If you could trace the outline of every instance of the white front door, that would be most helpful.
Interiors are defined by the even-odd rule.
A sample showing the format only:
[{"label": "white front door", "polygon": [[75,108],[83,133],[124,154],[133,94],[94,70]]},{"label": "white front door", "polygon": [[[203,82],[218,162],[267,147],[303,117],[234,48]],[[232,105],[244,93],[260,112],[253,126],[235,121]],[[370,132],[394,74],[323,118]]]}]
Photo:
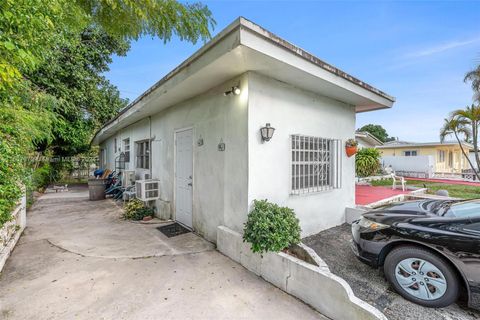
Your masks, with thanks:
[{"label": "white front door", "polygon": [[193,129],[185,129],[187,130],[177,131],[175,134],[176,151],[175,158],[176,173],[175,180],[175,220],[188,227],[192,228],[192,200],[193,178]]}]

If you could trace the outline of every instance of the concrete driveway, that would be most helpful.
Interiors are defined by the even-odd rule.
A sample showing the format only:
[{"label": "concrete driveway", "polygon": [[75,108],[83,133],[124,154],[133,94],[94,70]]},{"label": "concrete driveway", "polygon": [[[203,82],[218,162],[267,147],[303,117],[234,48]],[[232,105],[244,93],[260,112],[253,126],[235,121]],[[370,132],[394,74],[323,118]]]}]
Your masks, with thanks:
[{"label": "concrete driveway", "polygon": [[301,302],[259,278],[214,249],[214,245],[191,233],[168,238],[156,229],[157,225],[146,225],[120,220],[120,211],[111,200],[88,202],[86,188],[76,188],[68,192],[44,194],[28,214],[28,226],[0,276],[0,319],[7,319],[263,319],[267,318],[280,319],[326,319],[320,314]]}]

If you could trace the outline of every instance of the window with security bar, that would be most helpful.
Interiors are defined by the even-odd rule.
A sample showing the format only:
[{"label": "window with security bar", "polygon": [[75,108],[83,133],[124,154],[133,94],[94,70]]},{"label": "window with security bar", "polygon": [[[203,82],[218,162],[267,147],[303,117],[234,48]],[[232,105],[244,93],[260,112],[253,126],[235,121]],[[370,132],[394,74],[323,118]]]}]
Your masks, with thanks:
[{"label": "window with security bar", "polygon": [[305,194],[333,189],[341,187],[341,141],[336,139],[329,139],[317,137],[301,135],[291,135],[291,142],[292,175],[291,184],[292,194]]}]

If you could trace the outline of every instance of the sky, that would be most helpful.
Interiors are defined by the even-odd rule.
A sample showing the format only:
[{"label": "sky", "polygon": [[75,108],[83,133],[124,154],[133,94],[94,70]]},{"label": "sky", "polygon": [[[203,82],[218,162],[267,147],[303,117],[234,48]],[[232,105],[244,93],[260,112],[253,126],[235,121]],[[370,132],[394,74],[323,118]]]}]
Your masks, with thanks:
[{"label": "sky", "polygon": [[[480,1],[469,2],[465,1],[439,2],[428,1],[414,2],[372,1],[368,2],[354,1],[217,1],[203,1],[213,13],[216,25],[211,34],[215,35],[239,16],[243,16],[325,61],[395,97],[396,101],[393,108],[389,109],[357,114],[357,128],[370,123],[382,125],[390,135],[406,141],[427,142],[439,140],[439,131],[443,121],[451,111],[471,104],[473,95],[470,85],[463,82],[464,74],[480,63]],[[146,37],[132,43],[131,48],[126,57],[114,57],[107,78],[119,88],[122,97],[133,100],[201,47],[203,43],[192,44],[174,39],[166,43],[160,39]]]}]

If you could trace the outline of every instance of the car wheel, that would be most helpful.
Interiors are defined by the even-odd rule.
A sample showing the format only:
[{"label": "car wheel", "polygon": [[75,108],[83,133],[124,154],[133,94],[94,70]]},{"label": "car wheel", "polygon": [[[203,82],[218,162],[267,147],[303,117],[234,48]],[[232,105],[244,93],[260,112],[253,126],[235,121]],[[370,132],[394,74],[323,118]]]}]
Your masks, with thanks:
[{"label": "car wheel", "polygon": [[418,247],[408,246],[403,246],[392,250],[387,256],[385,260],[384,267],[385,276],[399,294],[408,300],[427,307],[445,307],[453,303],[457,300],[459,293],[459,285],[457,277],[454,270],[445,260],[429,251]]}]

